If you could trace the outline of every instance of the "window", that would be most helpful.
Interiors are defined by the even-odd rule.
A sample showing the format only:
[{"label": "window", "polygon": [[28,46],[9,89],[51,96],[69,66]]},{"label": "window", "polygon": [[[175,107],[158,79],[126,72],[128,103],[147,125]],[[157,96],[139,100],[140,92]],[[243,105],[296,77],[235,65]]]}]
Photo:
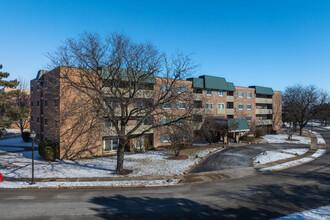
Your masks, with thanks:
[{"label": "window", "polygon": [[171,91],[171,86],[170,85],[166,85],[162,84],[161,86],[161,90],[162,92]]},{"label": "window", "polygon": [[219,91],[217,91],[218,96],[225,96],[225,91],[221,90]]},{"label": "window", "polygon": [[119,141],[118,138],[105,138],[104,141],[104,151],[113,151],[117,150],[119,145]]},{"label": "window", "polygon": [[166,143],[171,142],[171,134],[165,134],[161,135],[161,143]]},{"label": "window", "polygon": [[[141,125],[152,125],[152,120],[150,118],[146,118],[142,123]],[[141,118],[136,118],[136,124],[137,124],[141,122]]]},{"label": "window", "polygon": [[44,85],[44,86],[47,90],[48,86],[48,81],[45,80]]},{"label": "window", "polygon": [[244,98],[244,92],[238,92],[237,95],[239,98]]},{"label": "window", "polygon": [[267,116],[266,115],[262,115],[262,120],[267,120]]},{"label": "window", "polygon": [[172,109],[172,103],[167,102],[169,103],[163,103],[162,105],[162,109]]},{"label": "window", "polygon": [[213,95],[213,91],[209,89],[206,89],[205,92],[206,95]]},{"label": "window", "polygon": [[240,110],[244,110],[244,104],[238,104],[238,109]]},{"label": "window", "polygon": [[31,116],[30,119],[31,122],[33,122],[33,116]]},{"label": "window", "polygon": [[212,109],[213,107],[213,103],[206,103],[205,106],[206,109]]},{"label": "window", "polygon": [[49,125],[48,124],[48,119],[46,118],[45,117],[44,122],[45,126]]},{"label": "window", "polygon": [[58,98],[55,98],[54,101],[54,106],[57,107],[58,107]]},{"label": "window", "polygon": [[58,79],[55,79],[55,86],[58,86],[59,82]]},{"label": "window", "polygon": [[186,109],[186,102],[177,102],[176,104],[176,108],[179,109]]},{"label": "window", "polygon": [[248,121],[252,121],[252,116],[246,116],[246,118]]},{"label": "window", "polygon": [[105,123],[105,127],[112,127],[112,123],[109,119],[105,119],[104,121]]},{"label": "window", "polygon": [[252,93],[248,92],[246,94],[247,99],[248,98],[252,98]]},{"label": "window", "polygon": [[252,110],[252,104],[246,104],[246,110]]},{"label": "window", "polygon": [[171,122],[173,120],[170,118],[163,117],[162,119],[161,117],[161,124],[163,125]]},{"label": "window", "polygon": [[31,108],[33,105],[33,101],[30,102]]},{"label": "window", "polygon": [[224,103],[219,103],[218,105],[217,103],[217,108],[220,109],[224,109],[225,105]]},{"label": "window", "polygon": [[46,108],[48,105],[48,100],[44,100],[44,104]]},{"label": "window", "polygon": [[40,120],[38,116],[37,118],[37,123],[39,123],[39,119]]},{"label": "window", "polygon": [[40,137],[39,133],[37,133],[36,136],[37,139],[41,138]]},{"label": "window", "polygon": [[237,116],[238,119],[244,119],[244,116]]},{"label": "window", "polygon": [[41,90],[40,89],[40,86],[38,84],[37,86],[37,91]]},{"label": "window", "polygon": [[37,101],[37,107],[39,107],[40,103],[41,102]]},{"label": "window", "polygon": [[33,92],[33,86],[31,84],[31,92]]},{"label": "window", "polygon": [[187,87],[185,86],[177,86],[176,88],[176,92],[179,93],[187,93]]}]

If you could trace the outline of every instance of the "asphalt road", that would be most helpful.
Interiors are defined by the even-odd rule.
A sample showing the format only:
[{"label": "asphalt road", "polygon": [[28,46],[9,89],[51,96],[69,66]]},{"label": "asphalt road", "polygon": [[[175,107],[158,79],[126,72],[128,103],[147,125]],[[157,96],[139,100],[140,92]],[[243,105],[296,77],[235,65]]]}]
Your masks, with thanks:
[{"label": "asphalt road", "polygon": [[[154,188],[114,189],[83,189],[33,190],[14,190],[5,189],[0,191],[0,219],[126,219],[269,219],[302,211],[316,208],[330,204],[330,154],[328,153],[319,159],[304,165],[280,171],[259,174],[238,179],[221,180],[168,187]],[[320,132],[327,142],[329,150],[330,136],[330,130]]]},{"label": "asphalt road", "polygon": [[251,167],[251,162],[254,157],[261,153],[265,151],[278,149],[295,148],[309,148],[309,145],[285,144],[254,144],[246,146],[238,147],[233,147],[217,153],[209,157],[194,169],[191,173],[196,173],[200,172],[220,170],[231,169],[246,167]]}]

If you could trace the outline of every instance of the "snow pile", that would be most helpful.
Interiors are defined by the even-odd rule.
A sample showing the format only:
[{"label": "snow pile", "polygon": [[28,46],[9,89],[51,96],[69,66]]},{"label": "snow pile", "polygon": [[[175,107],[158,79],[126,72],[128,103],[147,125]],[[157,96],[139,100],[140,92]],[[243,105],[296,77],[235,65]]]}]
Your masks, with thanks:
[{"label": "snow pile", "polygon": [[325,127],[323,128],[330,129],[330,127]]},{"label": "snow pile", "polygon": [[322,220],[330,219],[330,205],[328,206],[324,206],[317,209],[310,210],[301,212],[286,216],[278,218],[275,219],[278,220],[284,220],[301,219],[316,219],[314,220],[320,219],[318,220],[324,219]]},{"label": "snow pile", "polygon": [[307,137],[295,135],[291,136],[293,137],[291,138],[295,140],[291,140],[293,141],[288,140],[288,135],[286,134],[281,134],[271,135],[269,134],[261,137],[268,143],[282,143],[299,144],[311,144],[311,142],[310,137]]},{"label": "snow pile", "polygon": [[[49,163],[41,159],[37,152],[35,152],[35,178],[66,178],[70,177],[74,178],[85,177],[107,177],[116,176],[112,174],[115,170],[117,161],[115,156],[104,157],[92,159],[75,161],[66,160]],[[127,155],[125,155],[124,165],[124,169],[134,170],[133,172],[127,176],[164,176],[181,175],[193,165],[201,159],[193,156],[185,160],[169,160],[167,159],[170,155],[160,151],[149,151],[149,152]],[[21,153],[15,153],[0,155],[0,171],[5,177],[20,178],[27,178],[31,176],[31,152],[23,152]],[[196,152],[200,158],[211,152],[217,148],[208,148]],[[17,168],[1,169],[1,166],[10,165]]]},{"label": "snow pile", "polygon": [[318,145],[319,144],[326,144],[325,140],[323,138],[319,133],[312,131],[312,134],[313,132],[316,136]]},{"label": "snow pile", "polygon": [[0,184],[0,188],[46,188],[77,187],[118,187],[139,186],[149,186],[158,185],[156,186],[163,185],[173,185],[175,184],[180,180],[176,179],[172,179],[171,183],[165,180],[146,180],[124,181],[105,181],[83,182],[36,182],[35,184],[31,185],[27,182],[13,182],[5,181],[1,183]]},{"label": "snow pile", "polygon": [[[31,147],[32,149],[32,142],[25,142],[21,139],[23,138],[13,138],[11,139],[7,139],[1,140],[0,138],[0,146],[13,146],[20,147],[18,146],[27,147]],[[36,143],[35,146],[38,146]]]},{"label": "snow pile", "polygon": [[290,158],[305,154],[310,149],[306,148],[300,148],[298,149],[291,149],[279,150],[267,151],[260,154],[256,157],[254,161],[254,165],[257,165],[271,163],[276,161]]},{"label": "snow pile", "polygon": [[267,167],[259,169],[259,171],[269,171],[274,170],[287,168],[292,166],[301,164],[305,163],[310,162],[321,156],[326,153],[326,150],[322,149],[318,149],[314,154],[308,157],[307,157],[292,161],[280,164],[269,167]]}]

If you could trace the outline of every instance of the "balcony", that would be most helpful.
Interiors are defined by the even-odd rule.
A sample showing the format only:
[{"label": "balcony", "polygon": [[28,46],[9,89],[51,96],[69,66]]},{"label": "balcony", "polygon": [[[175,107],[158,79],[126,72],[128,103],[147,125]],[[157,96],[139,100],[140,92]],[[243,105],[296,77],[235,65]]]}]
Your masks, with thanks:
[{"label": "balcony", "polygon": [[214,114],[214,109],[212,108],[205,108],[205,114]]},{"label": "balcony", "polygon": [[202,115],[202,108],[194,108],[193,110],[193,114],[198,115]]},{"label": "balcony", "polygon": [[272,114],[272,109],[255,109],[255,113],[258,114]]},{"label": "balcony", "polygon": [[230,115],[234,115],[234,109],[228,109],[227,107],[226,111],[227,115],[229,114]]},{"label": "balcony", "polygon": [[225,109],[223,109],[217,108],[217,114],[225,114],[226,113]]},{"label": "balcony", "polygon": [[194,100],[201,101],[202,101],[202,97],[203,98],[201,93],[194,93],[193,96]]},{"label": "balcony", "polygon": [[255,101],[256,99],[256,103],[268,104],[272,104],[272,99],[270,98],[256,98]]},{"label": "balcony", "polygon": [[194,122],[192,126],[193,128],[193,130],[200,130],[201,128],[203,123],[201,122]]},{"label": "balcony", "polygon": [[[118,136],[114,127],[106,127],[104,126],[103,132],[103,136]],[[146,130],[151,126],[149,125],[141,125],[137,130],[132,133],[135,134],[139,134]],[[133,126],[127,126],[125,130],[126,135],[129,131],[131,131],[135,126],[135,125]],[[153,133],[153,129],[149,130],[151,131],[146,132],[146,134],[151,134]]]},{"label": "balcony", "polygon": [[234,96],[226,96],[227,103],[228,102],[234,102]]},{"label": "balcony", "polygon": [[272,125],[272,120],[270,119],[266,119],[268,120],[256,120],[255,123],[256,126],[268,125]]},{"label": "balcony", "polygon": [[[135,95],[134,98],[153,98],[154,96],[154,91],[152,90],[138,90]],[[111,88],[106,87],[104,89],[103,87],[103,92],[110,97],[116,96],[115,95],[114,93],[117,91],[114,89],[113,94],[110,89]],[[128,89],[120,89],[119,88],[120,92],[124,92],[127,93],[123,96],[125,97],[129,97]]]}]

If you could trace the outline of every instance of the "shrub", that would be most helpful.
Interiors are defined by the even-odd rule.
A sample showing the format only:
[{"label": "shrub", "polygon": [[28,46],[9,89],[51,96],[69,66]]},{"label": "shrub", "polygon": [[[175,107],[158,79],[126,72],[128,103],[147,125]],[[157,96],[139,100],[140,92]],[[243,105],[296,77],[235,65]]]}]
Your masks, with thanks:
[{"label": "shrub", "polygon": [[257,138],[265,135],[266,133],[264,129],[262,128],[256,128],[255,133]]},{"label": "shrub", "polygon": [[48,140],[44,140],[46,141],[42,141],[39,143],[38,150],[39,154],[44,160],[49,161],[54,161],[59,157],[59,153],[58,144],[55,142]]},{"label": "shrub", "polygon": [[22,138],[24,142],[29,142],[30,140],[30,132],[23,132],[22,134]]}]

